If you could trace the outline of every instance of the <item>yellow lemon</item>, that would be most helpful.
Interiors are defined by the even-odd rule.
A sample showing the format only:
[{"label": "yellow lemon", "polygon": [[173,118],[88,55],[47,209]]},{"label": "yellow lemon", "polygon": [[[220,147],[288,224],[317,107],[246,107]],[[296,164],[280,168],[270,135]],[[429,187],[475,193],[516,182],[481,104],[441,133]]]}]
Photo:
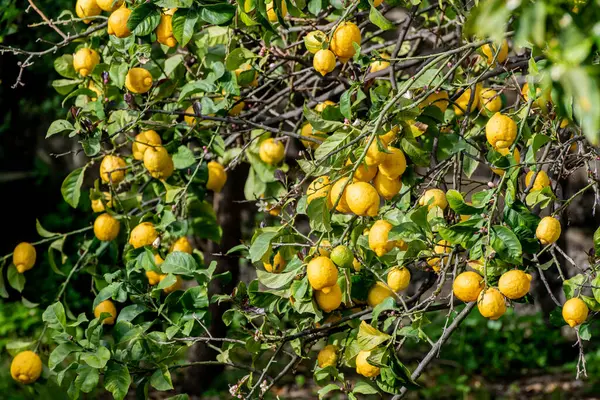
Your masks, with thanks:
[{"label": "yellow lemon", "polygon": [[149,284],[149,285],[153,286],[158,284],[164,277],[165,275],[152,271],[146,271],[145,274],[148,280]]},{"label": "yellow lemon", "polygon": [[14,380],[23,384],[30,384],[36,381],[40,377],[42,370],[42,363],[40,357],[32,351],[22,351],[15,356],[11,363],[10,370],[11,375]]},{"label": "yellow lemon", "polygon": [[494,62],[494,57],[498,63],[502,63],[507,60],[509,49],[507,40],[503,40],[499,48],[496,44],[487,44],[483,45],[481,49],[484,55],[486,56],[488,65],[492,65]]},{"label": "yellow lemon", "polygon": [[492,320],[496,320],[502,316],[506,311],[506,305],[504,296],[497,290],[493,288],[488,288],[490,289],[482,290],[478,297],[477,304],[480,313],[483,317],[488,318]]},{"label": "yellow lemon", "polygon": [[349,178],[345,177],[338,180],[334,183],[330,192],[330,199],[332,207],[337,203],[336,210],[342,213],[347,213],[351,212],[346,199],[348,189],[351,185],[346,186],[342,193],[342,189],[348,180]]},{"label": "yellow lemon", "polygon": [[419,105],[421,109],[425,108],[431,105],[438,107],[444,114],[449,104],[449,96],[447,91],[441,91],[432,93],[423,100]]},{"label": "yellow lemon", "polygon": [[378,282],[370,288],[368,293],[367,302],[369,306],[373,308],[379,304],[387,298],[393,296],[393,291],[381,282]]},{"label": "yellow lemon", "polygon": [[[373,73],[387,69],[390,65],[390,61],[383,61],[385,60],[389,60],[390,56],[386,53],[382,53],[380,57],[384,60],[378,60],[370,63],[370,72]],[[381,3],[382,0],[380,0]]]},{"label": "yellow lemon", "polygon": [[377,377],[380,373],[380,368],[369,364],[367,359],[371,355],[371,351],[361,350],[358,354],[356,358],[356,372],[361,375],[368,378],[372,378]]},{"label": "yellow lemon", "polygon": [[[177,275],[176,278],[176,282],[169,286],[163,289],[163,292],[167,294],[171,293],[180,289],[182,286],[183,281],[182,281],[181,277]],[[161,282],[164,278],[168,275],[164,275],[161,278]]]},{"label": "yellow lemon", "polygon": [[356,24],[347,21],[341,23],[334,31],[330,45],[331,50],[339,59],[343,64],[355,55],[355,49],[353,43],[361,45],[361,35],[360,30]]},{"label": "yellow lemon", "polygon": [[78,50],[73,56],[73,66],[75,70],[79,74],[84,77],[89,75],[100,61],[100,57],[96,50],[89,48],[85,47]]},{"label": "yellow lemon", "polygon": [[316,249],[314,248],[316,247],[311,247],[311,254],[317,252],[320,256],[329,257],[331,252],[332,247],[330,241],[328,240],[322,240],[318,245]]},{"label": "yellow lemon", "polygon": [[546,216],[540,221],[536,230],[536,237],[540,241],[543,246],[554,243],[557,241],[561,234],[561,226],[559,221],[555,218],[550,216]]},{"label": "yellow lemon", "polygon": [[[193,126],[196,124],[196,118],[192,116],[185,115],[184,118],[184,120],[188,125]],[[193,108],[193,106],[189,106],[185,111],[186,114],[195,114],[195,112]]]},{"label": "yellow lemon", "polygon": [[454,108],[455,114],[459,116],[464,115],[465,112],[469,112],[477,108],[479,103],[479,97],[481,89],[481,85],[476,85],[476,90],[472,101],[469,109],[467,109],[471,100],[471,95],[472,91],[471,88],[466,89],[459,97],[455,102]]},{"label": "yellow lemon", "polygon": [[315,291],[315,299],[320,309],[328,313],[333,311],[337,309],[341,304],[342,298],[342,294],[341,289],[337,283],[329,288],[327,292],[320,290]]},{"label": "yellow lemon", "polygon": [[125,7],[120,7],[111,13],[108,19],[108,29],[107,27],[108,34],[116,36],[118,38],[124,38],[130,36],[131,32],[127,26],[127,23],[132,11]]},{"label": "yellow lemon", "polygon": [[313,68],[323,76],[330,72],[334,70],[336,65],[336,59],[334,54],[332,51],[325,49],[321,49],[315,53],[313,60]]},{"label": "yellow lemon", "polygon": [[387,284],[392,290],[396,292],[401,291],[405,289],[409,286],[411,277],[410,271],[404,267],[396,267],[391,269],[388,273],[387,278]]},{"label": "yellow lemon", "polygon": [[586,304],[581,299],[577,298],[572,298],[567,300],[563,306],[562,315],[565,321],[572,328],[586,321],[588,316],[589,310]]},{"label": "yellow lemon", "polygon": [[[253,69],[253,68],[250,64],[246,63],[245,63],[235,70],[234,73],[236,74],[236,78],[240,79],[239,78],[239,77],[242,73],[243,72],[248,71]],[[241,85],[244,86],[248,86],[257,87],[258,85],[258,72],[254,70],[254,77],[253,81],[247,84]]]},{"label": "yellow lemon", "polygon": [[389,153],[386,153],[382,161],[379,165],[378,169],[380,174],[382,174],[389,179],[396,179],[400,177],[406,170],[406,159],[404,153],[400,149],[392,147],[388,147]]},{"label": "yellow lemon", "polygon": [[276,141],[272,138],[268,138],[261,143],[259,149],[259,156],[262,161],[270,165],[276,165],[280,163],[284,158],[285,154],[285,147],[281,141]]},{"label": "yellow lemon", "polygon": [[[541,109],[543,112],[547,112],[549,107],[552,103],[551,91],[547,89],[543,91],[541,87],[536,87],[536,97],[533,102],[532,107]],[[526,102],[530,101],[529,100],[529,87],[528,83],[525,83],[521,90],[521,94]]]},{"label": "yellow lemon", "polygon": [[[514,152],[513,150],[512,156],[516,164],[520,163],[520,154],[519,150],[515,147]],[[494,173],[500,176],[504,175],[505,171],[504,169],[496,168],[491,168]],[[505,156],[510,153],[508,148],[503,148],[501,149],[497,149],[497,150],[501,155]]]},{"label": "yellow lemon", "polygon": [[314,110],[320,113],[321,113],[329,106],[335,106],[336,104],[335,102],[328,100],[325,101],[318,104],[314,107]]},{"label": "yellow lemon", "polygon": [[[277,14],[274,8],[274,0],[272,2],[268,3],[266,8],[267,12],[268,20],[271,22],[276,22],[278,21]],[[285,18],[287,15],[288,10],[287,9],[286,1],[282,0],[281,3],[281,8],[280,12],[282,17]]]},{"label": "yellow lemon", "polygon": [[337,284],[338,272],[336,265],[327,257],[319,256],[314,258],[308,263],[307,270],[307,274],[308,280],[313,289],[323,291],[326,295],[331,291],[333,286]]},{"label": "yellow lemon", "polygon": [[122,181],[125,177],[126,170],[125,172],[126,165],[125,161],[121,158],[117,156],[110,155],[106,155],[103,159],[100,166],[100,174],[101,178],[104,183],[109,183],[111,182],[116,185]]},{"label": "yellow lemon", "polygon": [[388,145],[392,142],[393,142],[396,137],[398,133],[399,129],[396,125],[391,130],[384,134],[379,136],[380,141],[386,145]]},{"label": "yellow lemon", "polygon": [[93,211],[97,213],[105,211],[105,203],[107,208],[112,208],[113,205],[112,200],[112,195],[108,192],[102,192],[101,195],[103,197],[93,200],[91,200],[91,206]]},{"label": "yellow lemon", "polygon": [[182,252],[190,254],[194,253],[193,252],[193,248],[187,237],[183,236],[176,240],[172,245],[169,250],[169,253],[176,252]]},{"label": "yellow lemon", "polygon": [[31,269],[34,265],[36,260],[36,251],[33,245],[29,243],[25,242],[20,242],[15,248],[13,252],[13,263],[20,274],[26,271]]},{"label": "yellow lemon", "polygon": [[134,93],[138,94],[142,94],[148,92],[152,86],[153,82],[152,76],[149,71],[143,68],[131,68],[128,72],[126,76],[125,85],[128,90]]},{"label": "yellow lemon", "polygon": [[157,41],[161,44],[165,45],[169,47],[174,47],[177,45],[177,41],[174,36],[173,32],[172,19],[172,15],[162,14],[160,20],[160,22],[156,29]]},{"label": "yellow lemon", "polygon": [[102,313],[108,313],[112,316],[106,318],[102,320],[102,324],[113,325],[117,316],[117,312],[116,308],[114,304],[111,300],[105,300],[100,303],[94,308],[94,314],[95,318],[100,318]]},{"label": "yellow lemon", "polygon": [[498,288],[503,295],[508,298],[513,300],[521,298],[529,292],[532,276],[520,270],[511,270],[501,275],[498,284]]},{"label": "yellow lemon", "polygon": [[394,226],[388,222],[384,220],[377,220],[372,226],[369,232],[368,239],[369,244],[369,248],[373,251],[380,257],[392,250],[395,246],[397,242],[388,239],[389,233]]},{"label": "yellow lemon", "polygon": [[402,181],[398,178],[394,179],[390,179],[383,174],[379,173],[375,178],[373,184],[378,194],[386,200],[390,200],[399,193],[402,187]]},{"label": "yellow lemon", "polygon": [[484,110],[491,113],[495,113],[499,112],[502,108],[502,99],[500,95],[497,91],[488,88],[481,91],[479,98],[478,106],[480,110]]},{"label": "yellow lemon", "polygon": [[[427,262],[433,269],[435,272],[439,272],[441,266],[443,261],[444,266],[447,262],[449,256],[443,256],[441,260],[439,257],[434,257],[430,258]],[[434,254],[442,254],[449,253],[451,249],[450,247],[451,245],[448,241],[444,240],[440,240],[434,248]]]},{"label": "yellow lemon", "polygon": [[76,13],[79,18],[82,18],[84,23],[88,24],[93,21],[90,19],[86,19],[86,17],[90,17],[97,16],[101,14],[102,10],[97,4],[96,0],[77,0],[75,8],[76,8]]},{"label": "yellow lemon", "polygon": [[455,279],[452,287],[454,295],[460,300],[466,302],[472,302],[477,300],[481,291],[484,289],[484,279],[478,273],[471,271],[467,271],[458,275]]},{"label": "yellow lemon", "polygon": [[[384,151],[380,150],[380,144],[378,144],[376,138],[371,144],[367,150],[367,153],[365,159],[366,164],[370,166],[375,166],[383,162],[387,153]],[[388,146],[383,145],[383,148],[386,148]]]},{"label": "yellow lemon", "polygon": [[165,148],[161,146],[156,147],[149,147],[144,154],[144,165],[153,178],[164,180],[170,177],[174,170],[174,165],[171,157]]},{"label": "yellow lemon", "polygon": [[154,241],[158,238],[158,233],[154,226],[151,222],[144,222],[139,224],[132,230],[130,234],[129,243],[136,249],[141,247],[148,246],[152,245]]},{"label": "yellow lemon", "polygon": [[97,5],[103,10],[108,12],[112,12],[120,8],[123,4],[124,0],[96,0]]},{"label": "yellow lemon", "polygon": [[272,264],[267,256],[265,259],[265,261],[263,261],[263,266],[266,271],[272,273],[279,273],[283,271],[287,263],[287,262],[283,257],[280,252],[277,252],[274,257],[272,262]]},{"label": "yellow lemon", "polygon": [[436,206],[440,207],[444,211],[448,205],[446,197],[445,192],[439,189],[428,189],[424,194],[419,200],[419,205],[424,206],[428,206],[429,211]]},{"label": "yellow lemon", "polygon": [[352,264],[352,266],[355,272],[360,272],[361,268],[362,270],[362,265],[358,259],[354,258]]},{"label": "yellow lemon", "polygon": [[375,216],[378,214],[380,201],[379,195],[374,187],[368,183],[364,182],[358,182],[347,185],[345,197],[347,204],[351,212],[359,216]]},{"label": "yellow lemon", "polygon": [[215,192],[220,192],[224,186],[227,180],[227,173],[224,168],[221,164],[215,161],[208,162],[208,180],[206,186],[206,188]]},{"label": "yellow lemon", "polygon": [[[550,186],[550,180],[546,172],[542,170],[540,170],[537,175],[533,184],[531,187],[530,191],[539,191],[545,188]],[[530,170],[526,175],[525,179],[526,187],[529,187],[533,176],[535,172]]]},{"label": "yellow lemon", "polygon": [[317,53],[319,50],[323,49],[323,44],[327,43],[328,41],[327,35],[323,32],[319,30],[314,30],[316,31],[312,31],[305,36],[304,41],[305,46],[308,51],[313,54]]},{"label": "yellow lemon", "polygon": [[332,345],[328,345],[319,351],[317,358],[318,364],[320,368],[323,368],[336,365],[338,357],[337,354],[337,350],[336,346]]},{"label": "yellow lemon", "polygon": [[96,238],[102,241],[112,241],[117,237],[120,230],[120,222],[109,214],[105,213],[98,216],[95,221],[93,228]]},{"label": "yellow lemon", "polygon": [[95,83],[91,80],[90,80],[87,88],[91,90],[95,93],[96,93],[97,97],[93,97],[92,96],[91,101],[95,101],[99,98],[98,97],[102,98],[103,94],[103,91],[95,85]]},{"label": "yellow lemon", "polygon": [[[319,131],[315,131],[310,123],[307,122],[302,126],[300,134],[302,136],[317,139],[321,141],[325,140],[327,136],[325,133]],[[321,144],[313,141],[305,140],[301,140],[302,144],[307,148],[313,149],[313,150],[317,149]]]},{"label": "yellow lemon", "polygon": [[156,131],[152,130],[148,130],[142,132],[135,136],[134,141],[132,145],[132,151],[133,155],[136,160],[143,160],[144,154],[149,147],[159,146],[162,144],[162,140],[160,136]]},{"label": "yellow lemon", "polygon": [[517,124],[509,117],[500,113],[495,113],[488,121],[486,125],[486,137],[488,142],[496,149],[507,148],[511,146],[515,140],[517,135]]},{"label": "yellow lemon", "polygon": [[[359,181],[366,182],[370,181],[374,178],[378,171],[377,166],[373,165],[370,166],[365,163],[361,163],[359,167],[356,170],[354,174],[354,181]],[[346,162],[346,166],[353,165],[352,161],[349,158]]]},{"label": "yellow lemon", "polygon": [[306,193],[307,197],[307,203],[310,204],[314,200],[319,198],[326,197],[327,199],[327,206],[330,210],[333,206],[331,199],[329,195],[332,187],[329,177],[325,176],[320,176],[311,182],[307,189]]}]

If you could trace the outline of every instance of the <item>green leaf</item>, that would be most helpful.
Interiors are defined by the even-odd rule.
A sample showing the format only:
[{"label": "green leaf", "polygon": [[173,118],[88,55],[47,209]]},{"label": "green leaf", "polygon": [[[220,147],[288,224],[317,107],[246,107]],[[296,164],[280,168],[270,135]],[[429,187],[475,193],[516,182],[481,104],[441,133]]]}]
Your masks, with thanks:
[{"label": "green leaf", "polygon": [[258,269],[256,271],[259,282],[269,288],[274,289],[278,289],[284,287],[290,283],[298,274],[298,269],[290,272],[278,273],[271,273]]},{"label": "green leaf", "polygon": [[216,91],[216,87],[214,83],[208,80],[200,80],[196,81],[192,81],[185,84],[181,89],[178,101],[187,100],[194,94],[202,92],[205,93],[210,93]]},{"label": "green leaf", "polygon": [[468,205],[465,201],[461,193],[455,190],[451,189],[446,192],[446,197],[450,206],[454,211],[460,215],[471,215],[479,213],[483,210],[483,206],[481,208]]},{"label": "green leaf", "polygon": [[114,61],[116,62],[111,63],[109,70],[109,75],[111,84],[116,86],[120,89],[122,89],[125,83],[127,73],[129,68],[127,63],[121,63]]},{"label": "green leaf", "polygon": [[109,362],[104,377],[104,386],[106,390],[110,392],[115,400],[123,400],[127,394],[131,381],[131,377],[129,372],[127,366],[114,362]]},{"label": "green leaf", "polygon": [[194,28],[197,22],[199,17],[197,11],[194,9],[178,9],[173,16],[172,23],[173,34],[175,38],[182,47],[186,46],[192,37],[194,33]]},{"label": "green leaf", "polygon": [[66,78],[70,78],[73,79],[77,78],[77,74],[73,66],[73,55],[69,54],[64,54],[54,60],[54,67],[57,72],[62,76]]},{"label": "green leaf", "polygon": [[368,395],[369,394],[378,394],[379,392],[376,387],[375,387],[369,382],[365,380],[360,379],[356,383],[352,393]]},{"label": "green leaf", "polygon": [[59,330],[66,328],[66,317],[64,307],[61,302],[55,302],[55,303],[47,307],[42,316],[43,321],[48,324],[51,329]]},{"label": "green leaf", "polygon": [[150,384],[156,389],[160,391],[172,390],[173,386],[170,372],[167,366],[161,364],[161,367],[155,371],[152,375],[150,379]]},{"label": "green leaf", "polygon": [[69,132],[69,133],[75,130],[73,126],[69,121],[65,120],[55,120],[57,121],[53,121],[47,131],[46,138],[48,138],[56,134],[65,132]]},{"label": "green leaf", "polygon": [[148,35],[154,31],[160,22],[160,12],[154,4],[150,3],[143,3],[134,9],[133,9],[127,21],[127,27],[132,33],[138,36],[143,36]]},{"label": "green leaf", "polygon": [[590,341],[592,334],[590,330],[590,323],[584,323],[579,326],[579,335],[582,340]]},{"label": "green leaf", "polygon": [[373,309],[373,313],[372,315],[373,321],[377,321],[379,316],[383,311],[396,309],[398,308],[396,304],[395,299],[391,296],[386,298]]},{"label": "green leaf", "polygon": [[337,149],[344,144],[344,142],[349,138],[349,133],[341,132],[330,135],[326,138],[316,150],[314,154],[315,159],[320,160],[328,157],[331,152]]},{"label": "green leaf", "polygon": [[586,278],[583,274],[578,274],[563,282],[563,291],[567,300],[576,296],[577,292],[580,290],[582,285]]},{"label": "green leaf", "polygon": [[54,349],[50,355],[48,362],[48,366],[52,371],[57,366],[64,361],[64,359],[72,353],[78,351],[82,350],[82,348],[74,343],[69,342],[65,343],[59,345]]},{"label": "green leaf", "polygon": [[99,379],[99,371],[96,369],[86,365],[80,365],[77,369],[77,376],[75,380],[75,384],[82,392],[86,393],[90,393],[98,385]]},{"label": "green leaf", "polygon": [[327,206],[327,197],[322,197],[314,200],[307,206],[306,213],[309,218],[309,222],[312,229],[321,232],[330,232],[332,229],[330,222],[330,212]]},{"label": "green leaf", "polygon": [[194,312],[202,309],[206,309],[209,304],[209,299],[207,289],[205,286],[196,286],[186,290],[184,294],[181,296],[180,301],[186,310]]},{"label": "green leaf", "polygon": [[390,339],[391,339],[391,336],[378,330],[364,321],[362,321],[360,325],[359,330],[357,337],[358,344],[362,350],[371,350]]},{"label": "green leaf", "polygon": [[596,257],[600,256],[600,226],[595,232],[593,236],[594,250]]},{"label": "green leaf", "polygon": [[275,231],[262,231],[259,235],[255,237],[254,241],[253,241],[249,251],[252,264],[253,263],[259,261],[269,251],[271,247],[271,242],[279,233]]},{"label": "green leaf", "polygon": [[61,234],[57,233],[51,232],[45,229],[41,224],[37,218],[36,221],[36,229],[38,234],[42,237],[47,238],[57,236]]},{"label": "green leaf", "polygon": [[549,136],[542,134],[534,134],[531,140],[531,144],[528,148],[525,159],[525,163],[536,164],[536,154],[542,146],[543,146],[552,140]]},{"label": "green leaf", "polygon": [[87,166],[85,166],[80,168],[73,170],[65,179],[62,184],[61,188],[61,192],[64,200],[73,208],[77,208],[79,202],[81,191],[81,187],[83,183],[84,176]]},{"label": "green leaf", "polygon": [[52,85],[57,92],[62,95],[66,95],[70,92],[77,86],[81,83],[81,80],[68,80],[63,79],[59,80],[52,81]]},{"label": "green leaf", "polygon": [[331,383],[319,389],[317,393],[318,393],[319,399],[322,399],[327,395],[333,391],[340,391],[341,389],[338,385]]},{"label": "green leaf", "polygon": [[314,130],[322,132],[332,132],[343,127],[345,125],[341,122],[337,121],[331,121],[323,119],[321,114],[318,113],[312,109],[308,108],[305,104],[303,112],[306,118],[313,128]]},{"label": "green leaf", "polygon": [[7,278],[10,286],[21,293],[24,288],[26,280],[24,275],[18,272],[15,266],[11,264],[8,268],[7,274]]},{"label": "green leaf", "polygon": [[598,274],[592,281],[591,283],[592,287],[592,293],[596,301],[600,302],[600,274]]},{"label": "green leaf", "polygon": [[172,156],[173,163],[176,169],[185,169],[195,164],[195,158],[193,152],[186,146],[180,145],[177,150]]},{"label": "green leaf", "polygon": [[225,60],[225,66],[229,71],[233,71],[238,68],[249,60],[251,60],[255,57],[254,53],[247,49],[241,47],[233,50],[228,54]]},{"label": "green leaf", "polygon": [[193,256],[189,254],[184,252],[177,251],[168,254],[163,262],[160,267],[163,273],[170,273],[178,275],[193,276],[195,271],[197,270],[198,266]]},{"label": "green leaf", "polygon": [[496,225],[492,227],[492,239],[491,241],[492,247],[498,254],[502,260],[512,264],[518,264],[522,263],[522,247],[516,235],[509,229],[503,226]]},{"label": "green leaf", "polygon": [[122,321],[126,321],[130,322],[138,316],[148,310],[143,305],[137,304],[133,304],[122,308],[118,314],[117,322]]},{"label": "green leaf", "polygon": [[227,3],[220,3],[216,4],[211,4],[213,5],[204,4],[201,9],[200,18],[206,22],[210,24],[221,25],[225,24],[231,20],[235,14],[236,7]]},{"label": "green leaf", "polygon": [[369,19],[371,22],[382,30],[389,30],[394,28],[394,24],[384,17],[382,13],[375,7],[371,4],[369,15]]},{"label": "green leaf", "polygon": [[105,367],[111,355],[110,351],[107,347],[99,346],[95,353],[86,352],[81,354],[81,360],[93,368],[100,369]]}]

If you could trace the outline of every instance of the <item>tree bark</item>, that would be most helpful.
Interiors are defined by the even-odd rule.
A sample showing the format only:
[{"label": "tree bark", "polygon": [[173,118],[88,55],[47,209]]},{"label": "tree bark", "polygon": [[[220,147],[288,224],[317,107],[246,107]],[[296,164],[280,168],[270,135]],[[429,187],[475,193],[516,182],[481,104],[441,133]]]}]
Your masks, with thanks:
[{"label": "tree bark", "polygon": [[[218,279],[211,281],[209,288],[209,296],[220,293],[231,294],[239,281],[239,255],[224,255],[229,249],[239,244],[242,238],[242,225],[243,215],[246,210],[245,204],[238,201],[244,200],[244,187],[248,172],[248,164],[240,164],[233,170],[228,172],[228,180],[221,193],[215,194],[213,201],[213,205],[217,218],[218,223],[222,229],[222,238],[220,243],[209,242],[205,256],[205,260],[207,265],[214,260],[217,264],[216,275],[227,271],[231,272],[231,280],[225,285]],[[207,389],[215,378],[222,372],[224,366],[212,365],[199,365],[187,368],[184,386],[186,393],[199,395]],[[210,335],[217,337],[225,337],[228,330],[222,320],[222,315],[228,308],[227,304],[211,304],[209,308],[211,325],[209,327]],[[190,361],[199,361],[214,360],[218,353],[203,343],[198,343],[191,348],[190,355]]]}]

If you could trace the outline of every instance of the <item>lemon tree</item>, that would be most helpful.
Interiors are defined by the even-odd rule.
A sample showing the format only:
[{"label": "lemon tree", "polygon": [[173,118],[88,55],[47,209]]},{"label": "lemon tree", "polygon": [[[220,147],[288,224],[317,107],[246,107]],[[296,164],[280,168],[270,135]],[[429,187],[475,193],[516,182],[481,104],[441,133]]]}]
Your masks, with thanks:
[{"label": "lemon tree", "polygon": [[[598,196],[597,161],[600,120],[596,30],[599,12],[593,3],[556,0],[514,4],[493,0],[474,6],[422,2],[262,0],[197,2],[180,0],[123,1],[78,0],[74,7],[49,19],[39,7],[40,27],[60,36],[59,42],[35,52],[2,45],[0,49],[23,58],[15,85],[25,84],[32,60],[51,56],[59,78],[50,83],[62,97],[63,116],[48,127],[46,137],[68,137],[85,162],[67,175],[60,189],[67,205],[84,210],[89,203],[95,215],[73,232],[50,232],[37,222],[39,237],[15,245],[14,252],[2,257],[2,284],[20,292],[29,282],[27,273],[47,257],[63,282],[43,313],[44,332],[37,338],[24,338],[12,347],[11,376],[22,384],[41,385],[52,379],[71,399],[102,389],[123,400],[131,390],[146,398],[154,391],[178,391],[177,371],[203,364],[240,370],[230,385],[230,396],[248,399],[261,398],[302,363],[309,363],[320,397],[335,393],[351,398],[374,394],[396,398],[419,388],[419,376],[472,309],[493,321],[501,318],[516,303],[531,304],[531,283],[537,281],[550,290],[546,277],[549,270],[562,282],[565,296],[552,296],[560,324],[573,327],[581,350],[576,375],[586,374],[583,342],[591,337],[589,318],[600,309],[599,275],[600,233],[595,234],[589,267],[569,279],[557,259],[570,208],[581,196]],[[223,239],[217,216],[234,210],[215,210],[212,203],[231,194],[231,176],[244,173],[243,197],[234,202],[253,204],[256,215],[225,255],[205,253]],[[92,308],[75,316],[65,289],[82,276],[91,281]],[[205,261],[233,256],[252,278],[237,282],[233,291],[218,290],[235,273],[216,273],[219,261]],[[402,359],[406,340],[423,342],[429,349],[415,366]],[[217,353],[210,359],[188,362],[193,343],[203,343]],[[570,196],[562,187],[578,170],[586,172],[586,184]],[[448,316],[443,332],[434,332],[430,317],[436,313]],[[228,328],[217,337],[210,329],[216,317]],[[216,315],[211,303],[227,309]]]}]

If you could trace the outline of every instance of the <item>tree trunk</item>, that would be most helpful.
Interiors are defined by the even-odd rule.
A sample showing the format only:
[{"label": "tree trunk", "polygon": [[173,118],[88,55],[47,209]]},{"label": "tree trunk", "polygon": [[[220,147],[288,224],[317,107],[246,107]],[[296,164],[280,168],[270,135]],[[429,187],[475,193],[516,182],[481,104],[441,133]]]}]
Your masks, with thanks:
[{"label": "tree trunk", "polygon": [[[213,204],[217,216],[217,220],[222,229],[222,238],[221,243],[210,242],[205,253],[205,260],[207,265],[214,260],[217,264],[216,275],[227,271],[231,272],[231,281],[224,285],[220,280],[213,280],[209,285],[209,296],[220,293],[232,293],[239,280],[239,256],[234,254],[229,256],[223,255],[229,249],[239,244],[242,238],[242,225],[243,215],[247,207],[242,203],[236,201],[245,200],[243,190],[248,172],[248,164],[240,164],[233,170],[228,172],[228,180],[221,193],[215,194]],[[205,391],[210,385],[214,378],[222,372],[223,367],[214,365],[200,365],[188,368],[184,386],[186,393],[198,395]],[[209,330],[212,336],[219,337],[224,337],[228,330],[222,320],[222,315],[229,308],[227,304],[211,304],[209,310],[211,323]],[[214,360],[217,354],[214,350],[202,343],[198,343],[191,348],[190,355],[190,361],[199,361]]]}]

